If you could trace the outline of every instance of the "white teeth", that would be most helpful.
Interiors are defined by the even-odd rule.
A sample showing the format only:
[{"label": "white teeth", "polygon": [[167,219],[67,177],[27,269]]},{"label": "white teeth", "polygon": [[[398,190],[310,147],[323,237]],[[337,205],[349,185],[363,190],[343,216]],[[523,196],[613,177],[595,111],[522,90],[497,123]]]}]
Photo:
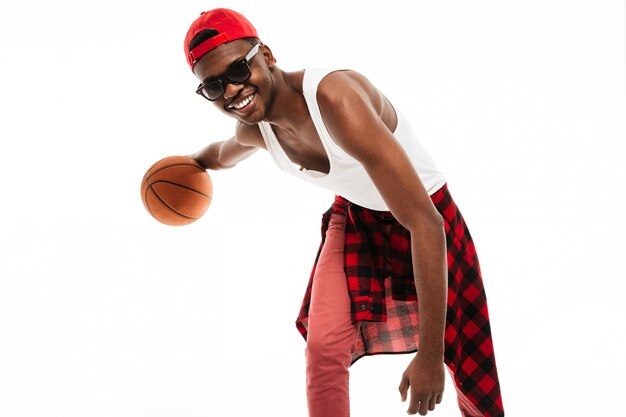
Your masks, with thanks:
[{"label": "white teeth", "polygon": [[251,101],[254,96],[254,94],[250,96],[249,96],[243,100],[238,103],[234,104],[233,104],[229,107],[233,107],[237,109],[240,109],[246,106]]}]

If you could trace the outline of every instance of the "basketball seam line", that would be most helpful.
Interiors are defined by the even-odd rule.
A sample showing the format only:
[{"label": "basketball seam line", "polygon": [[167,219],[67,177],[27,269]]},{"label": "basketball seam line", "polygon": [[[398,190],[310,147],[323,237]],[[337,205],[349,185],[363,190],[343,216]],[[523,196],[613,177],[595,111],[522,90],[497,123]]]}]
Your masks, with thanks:
[{"label": "basketball seam line", "polygon": [[[150,176],[144,178],[143,182],[144,184],[149,181],[151,177],[152,177],[158,173],[168,168],[176,167],[181,166],[188,166],[196,168],[200,171],[202,171],[206,172],[206,169],[194,164],[184,163],[180,163],[182,164],[177,164],[165,166],[160,168],[156,171],[150,174]],[[152,168],[153,167],[151,167],[148,171]]]},{"label": "basketball seam line", "polygon": [[[156,218],[155,214],[152,211],[148,198],[148,193],[151,189],[151,187],[147,187],[145,191],[144,199],[146,207],[151,215],[155,218]],[[154,193],[154,190],[153,191]]]},{"label": "basketball seam line", "polygon": [[193,220],[197,220],[198,218],[187,216],[181,213],[173,208],[162,199],[158,194],[152,187],[152,185],[149,186],[149,187],[157,198],[168,208],[175,213],[185,218]]},{"label": "basketball seam line", "polygon": [[155,184],[163,182],[164,183],[169,183],[167,184],[178,186],[194,192],[201,195],[210,200],[212,200],[212,197],[199,191],[184,185],[170,181],[166,180],[158,180],[150,184],[150,187],[153,187]]}]

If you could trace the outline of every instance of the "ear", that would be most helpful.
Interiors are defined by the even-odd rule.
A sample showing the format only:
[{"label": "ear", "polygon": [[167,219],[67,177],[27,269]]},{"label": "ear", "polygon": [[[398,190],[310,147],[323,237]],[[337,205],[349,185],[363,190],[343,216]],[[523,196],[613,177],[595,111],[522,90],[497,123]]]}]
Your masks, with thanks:
[{"label": "ear", "polygon": [[261,51],[265,59],[268,68],[272,68],[275,66],[276,60],[271,50],[266,44],[262,44],[261,49]]}]

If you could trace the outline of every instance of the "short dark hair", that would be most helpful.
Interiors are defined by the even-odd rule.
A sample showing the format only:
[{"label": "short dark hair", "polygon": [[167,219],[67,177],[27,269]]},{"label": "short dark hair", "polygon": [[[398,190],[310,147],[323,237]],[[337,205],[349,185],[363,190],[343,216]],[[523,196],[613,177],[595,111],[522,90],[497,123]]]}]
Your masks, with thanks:
[{"label": "short dark hair", "polygon": [[[189,51],[190,51],[205,41],[219,34],[217,30],[211,28],[207,29],[204,29],[196,34],[192,39],[189,44]],[[258,39],[250,37],[246,38],[241,38],[251,43],[249,44],[255,45],[258,43],[260,43]]]}]

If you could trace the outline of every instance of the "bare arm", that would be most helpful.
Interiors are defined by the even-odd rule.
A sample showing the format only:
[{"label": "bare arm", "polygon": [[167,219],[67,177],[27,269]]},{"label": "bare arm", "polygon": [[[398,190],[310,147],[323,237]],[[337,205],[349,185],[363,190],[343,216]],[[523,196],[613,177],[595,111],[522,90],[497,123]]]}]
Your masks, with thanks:
[{"label": "bare arm", "polygon": [[363,78],[343,72],[337,72],[331,74],[322,81],[318,95],[322,116],[332,136],[343,149],[362,163],[386,203],[399,222],[411,232],[412,247],[416,284],[420,307],[420,351],[428,354],[443,355],[446,305],[447,272],[445,234],[442,217],[438,212],[407,155],[380,117],[378,106],[380,93]]},{"label": "bare arm", "polygon": [[235,136],[227,140],[212,143],[200,150],[188,156],[196,160],[206,169],[216,170],[230,168],[234,167],[237,163],[249,157],[261,147],[265,146],[257,126],[249,126],[238,123]]},{"label": "bare arm", "polygon": [[399,391],[405,400],[407,387],[411,386],[411,405],[409,410],[412,415],[420,408],[420,414],[440,402],[444,383],[443,363],[445,344],[445,323],[447,308],[447,273],[446,240],[443,219],[435,207],[408,156],[381,118],[385,108],[385,100],[381,93],[362,76],[355,72],[333,72],[322,80],[318,88],[317,97],[325,124],[338,145],[362,164],[394,216],[410,233],[413,266],[419,310],[419,352],[403,376]]},{"label": "bare arm", "polygon": [[206,169],[216,170],[234,167],[237,163],[246,158],[258,150],[258,147],[247,146],[239,144],[234,137],[225,141],[215,142],[189,156],[196,160]]}]

